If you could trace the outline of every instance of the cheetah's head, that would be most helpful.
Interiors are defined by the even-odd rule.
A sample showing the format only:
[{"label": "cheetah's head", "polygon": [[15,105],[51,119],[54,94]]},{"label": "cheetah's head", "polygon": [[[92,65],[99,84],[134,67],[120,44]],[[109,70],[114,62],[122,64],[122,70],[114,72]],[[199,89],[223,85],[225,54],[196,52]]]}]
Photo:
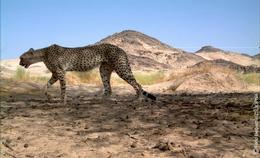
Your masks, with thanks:
[{"label": "cheetah's head", "polygon": [[32,61],[34,57],[34,50],[35,49],[31,48],[26,52],[24,53],[20,56],[20,61],[19,65],[24,66],[26,68],[28,68],[32,63]]}]

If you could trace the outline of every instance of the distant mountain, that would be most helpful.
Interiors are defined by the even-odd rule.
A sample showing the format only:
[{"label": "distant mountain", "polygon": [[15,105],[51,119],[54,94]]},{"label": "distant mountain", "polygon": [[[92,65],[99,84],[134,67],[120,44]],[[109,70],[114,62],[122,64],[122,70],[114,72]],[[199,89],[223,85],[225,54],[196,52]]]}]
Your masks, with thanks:
[{"label": "distant mountain", "polygon": [[246,56],[252,58],[252,56],[244,53],[241,53],[241,55]]},{"label": "distant mountain", "polygon": [[[130,61],[134,66],[135,69],[153,68],[159,69],[182,68],[192,65],[204,60],[203,58],[195,54],[186,52],[180,49],[174,48],[154,38],[137,31],[129,30],[124,30],[126,31],[119,32],[105,38],[98,42],[96,44],[104,43],[108,43],[116,45],[126,51],[130,59]],[[148,68],[146,63],[154,63]],[[137,61],[137,57],[140,58]],[[144,58],[146,60],[140,60]]]},{"label": "distant mountain", "polygon": [[[107,37],[103,39],[99,42],[98,43],[110,42],[117,45],[122,46],[129,45],[129,43],[132,47],[132,45],[143,48],[144,47],[148,50],[150,46],[151,47],[154,49],[159,50],[169,51],[173,51],[176,53],[182,53],[182,50],[173,48],[170,46],[150,36],[144,34],[140,32],[132,30],[125,30],[123,31],[118,33],[114,33],[114,34]],[[146,46],[148,47],[145,47]]]},{"label": "distant mountain", "polygon": [[223,49],[216,48],[212,46],[204,46],[196,52],[194,53],[197,55],[202,57],[207,60],[214,60],[221,59],[235,63],[241,65],[246,66],[255,65],[260,66],[260,63],[252,57],[248,55],[238,53],[229,51],[221,50]]},{"label": "distant mountain", "polygon": [[[256,59],[260,60],[260,53],[259,53],[255,55],[254,54],[253,58]],[[259,60],[259,62],[260,62],[260,61]]]},{"label": "distant mountain", "polygon": [[195,53],[204,52],[224,52],[224,50],[217,48],[216,48],[212,46],[204,46]]}]

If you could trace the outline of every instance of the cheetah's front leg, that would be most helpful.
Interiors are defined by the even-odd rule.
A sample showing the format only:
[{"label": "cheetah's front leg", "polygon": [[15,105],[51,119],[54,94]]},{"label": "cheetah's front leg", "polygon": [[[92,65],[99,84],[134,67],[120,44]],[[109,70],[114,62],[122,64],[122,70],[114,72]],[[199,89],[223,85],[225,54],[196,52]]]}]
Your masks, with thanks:
[{"label": "cheetah's front leg", "polygon": [[62,101],[65,106],[67,98],[66,91],[66,84],[65,75],[65,71],[59,71],[58,73],[57,71],[58,78],[60,82],[61,94],[61,103]]},{"label": "cheetah's front leg", "polygon": [[58,75],[52,74],[52,76],[49,81],[48,81],[46,86],[45,89],[45,94],[49,102],[51,99],[51,97],[49,93],[48,92],[48,91],[51,86],[52,85],[58,80],[57,76]]}]

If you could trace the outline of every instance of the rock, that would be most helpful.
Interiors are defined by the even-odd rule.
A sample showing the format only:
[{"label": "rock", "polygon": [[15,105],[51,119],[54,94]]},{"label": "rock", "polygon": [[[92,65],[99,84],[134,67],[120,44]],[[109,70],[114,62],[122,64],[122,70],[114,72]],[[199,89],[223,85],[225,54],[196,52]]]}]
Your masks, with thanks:
[{"label": "rock", "polygon": [[137,142],[133,142],[130,147],[132,148],[136,148],[137,146]]},{"label": "rock", "polygon": [[29,145],[26,143],[25,145],[24,143],[24,148],[28,148]]},{"label": "rock", "polygon": [[168,151],[173,150],[173,145],[174,143],[167,141],[161,141],[163,140],[159,141],[160,142],[153,147],[153,148],[157,148],[162,151]]}]

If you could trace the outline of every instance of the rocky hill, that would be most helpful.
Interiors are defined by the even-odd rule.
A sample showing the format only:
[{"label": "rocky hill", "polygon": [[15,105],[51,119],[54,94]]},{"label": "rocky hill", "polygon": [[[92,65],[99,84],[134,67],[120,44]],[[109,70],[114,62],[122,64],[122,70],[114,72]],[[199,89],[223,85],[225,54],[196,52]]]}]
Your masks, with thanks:
[{"label": "rocky hill", "polygon": [[[195,64],[204,60],[203,58],[195,54],[186,52],[180,49],[174,48],[154,38],[137,31],[130,30],[126,30],[119,33],[116,33],[101,40],[96,44],[103,43],[108,43],[116,45],[125,50],[128,54],[131,62],[136,69],[146,69],[149,62],[151,68],[161,69],[180,68],[184,68]],[[131,60],[136,59],[137,55],[140,60]],[[140,59],[146,59],[144,61]],[[136,67],[137,64],[140,67]]]},{"label": "rocky hill", "polygon": [[217,48],[210,46],[205,46],[201,48],[201,49],[196,52],[195,53],[195,54],[204,58],[207,60],[212,60],[221,59],[235,63],[240,65],[247,66],[253,65],[260,66],[260,61],[248,55],[240,54],[235,52],[227,51]]},{"label": "rocky hill", "polygon": [[260,73],[260,67],[256,67],[251,65],[249,66],[245,66],[234,63],[230,61],[228,61],[221,59],[218,59],[214,60],[206,60],[198,63],[190,67],[193,67],[191,68],[196,67],[221,67],[228,68],[234,71],[236,71],[240,73],[251,73],[253,72]]},{"label": "rocky hill", "polygon": [[260,63],[260,53],[257,54],[252,57],[256,60],[258,59]]}]

